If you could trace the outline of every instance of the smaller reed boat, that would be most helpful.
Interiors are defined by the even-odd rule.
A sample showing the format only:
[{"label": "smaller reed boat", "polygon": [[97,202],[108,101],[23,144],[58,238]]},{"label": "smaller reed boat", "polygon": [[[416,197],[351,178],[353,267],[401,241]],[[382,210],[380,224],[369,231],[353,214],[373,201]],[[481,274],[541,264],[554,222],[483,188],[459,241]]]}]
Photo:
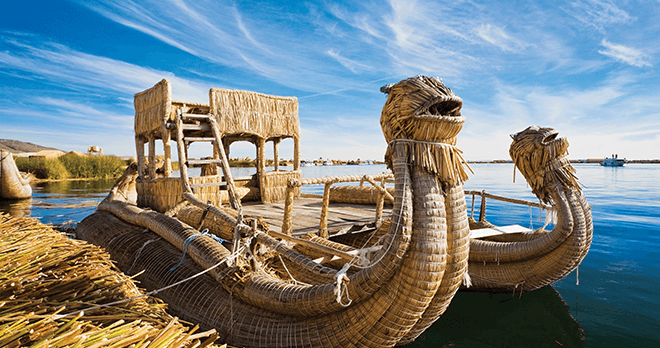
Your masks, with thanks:
[{"label": "smaller reed boat", "polygon": [[3,150],[4,151],[0,151],[0,197],[6,199],[23,199],[30,198],[32,194],[32,189],[29,181],[18,169],[11,153]]}]

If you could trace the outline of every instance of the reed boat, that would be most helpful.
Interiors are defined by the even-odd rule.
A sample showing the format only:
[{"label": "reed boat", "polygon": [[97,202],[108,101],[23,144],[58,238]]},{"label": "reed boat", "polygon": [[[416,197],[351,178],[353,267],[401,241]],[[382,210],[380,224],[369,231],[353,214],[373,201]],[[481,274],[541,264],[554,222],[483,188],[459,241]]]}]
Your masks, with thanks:
[{"label": "reed boat", "polygon": [[4,151],[0,151],[0,197],[7,199],[23,199],[30,198],[32,194],[32,189],[29,180],[20,173],[10,152]]},{"label": "reed boat", "polygon": [[[534,126],[512,135],[513,140],[509,152],[517,168],[522,174],[540,202],[536,203],[517,200],[491,195],[491,198],[542,208],[554,218],[554,228],[548,231],[543,228],[532,231],[504,231],[485,220],[485,200],[488,195],[484,192],[469,192],[483,197],[479,221],[471,220],[472,237],[470,242],[469,273],[472,290],[496,292],[511,291],[533,291],[563,278],[577,268],[588,252],[593,236],[593,224],[590,205],[588,204],[575,175],[575,170],[567,158],[569,144],[566,138],[560,138],[554,129]],[[479,233],[485,229],[486,233],[480,238]]]},{"label": "reed boat", "polygon": [[[200,324],[203,329],[216,328],[221,341],[237,346],[257,347],[306,346],[339,347],[388,347],[411,343],[443,314],[460,286],[492,290],[492,284],[506,284],[506,289],[529,284],[526,280],[495,277],[489,266],[506,267],[499,255],[515,244],[564,246],[560,239],[570,239],[569,222],[558,208],[557,233],[517,233],[514,241],[494,241],[495,237],[470,238],[470,220],[463,187],[469,169],[455,143],[465,119],[461,114],[462,100],[438,79],[419,76],[382,88],[388,95],[380,121],[388,146],[385,159],[392,172],[378,175],[303,178],[300,166],[298,99],[241,91],[210,89],[208,105],[172,101],[170,83],[165,79],[150,89],[135,95],[135,123],[137,163],[129,167],[94,213],[77,225],[77,236],[105,248],[125,273],[136,276],[143,286],[167,302],[172,313],[184,320]],[[239,178],[232,177],[227,160],[232,142],[248,141],[256,146],[257,174]],[[274,158],[279,158],[279,143],[293,140],[293,170],[266,167],[266,142],[272,142]],[[198,142],[212,143],[212,157],[195,159],[189,157],[190,144]],[[175,140],[179,162],[179,177],[172,174],[170,141]],[[496,261],[471,261],[473,245]],[[303,185],[324,185],[323,195],[303,194]],[[564,206],[568,200],[566,190],[549,196],[553,203]],[[163,160],[156,157],[156,140],[163,142]],[[522,174],[546,173],[546,167],[535,166]],[[523,267],[540,254],[522,256]],[[342,183],[360,181],[360,186],[336,186]],[[198,177],[188,168],[202,166]],[[552,254],[550,262],[564,257]],[[521,272],[524,279],[533,277]],[[480,227],[489,228],[483,220]]]},{"label": "reed boat", "polygon": [[[420,76],[400,82],[405,88],[421,91],[424,103],[413,106],[405,97],[398,101],[402,107],[415,109],[415,117],[393,115],[382,121],[394,183],[394,196],[377,184],[381,177],[348,177],[302,178],[300,169],[298,99],[259,94],[254,92],[211,89],[209,105],[172,101],[170,83],[165,79],[150,89],[135,95],[135,122],[137,163],[129,168],[94,212],[77,226],[77,236],[105,248],[125,273],[135,275],[142,285],[158,294],[181,319],[216,329],[222,341],[235,346],[264,347],[387,347],[411,342],[444,312],[465,277],[469,250],[468,219],[462,184],[467,177],[455,141],[465,119],[460,113],[462,101],[438,79]],[[367,209],[350,204],[328,209],[329,194],[321,200],[302,197],[300,186],[308,184],[331,184],[360,179],[377,185],[381,197],[391,196],[392,209]],[[257,174],[246,178],[231,178],[227,158],[231,142],[248,140],[257,147]],[[355,248],[327,239],[337,229],[348,231],[365,219],[365,211],[376,215],[372,222],[360,225],[375,232],[367,247]],[[278,159],[278,143],[293,138],[294,170],[275,169],[266,172],[265,144],[272,141],[274,157]],[[192,142],[211,142],[214,154],[209,158],[189,159],[187,150]],[[176,140],[180,169],[179,178],[172,176],[170,140]],[[160,162],[155,154],[155,143],[162,140],[164,157]],[[281,223],[269,223],[266,218],[278,210]],[[189,175],[188,167],[202,165],[200,176]],[[384,210],[389,210],[390,218],[383,218]]]}]

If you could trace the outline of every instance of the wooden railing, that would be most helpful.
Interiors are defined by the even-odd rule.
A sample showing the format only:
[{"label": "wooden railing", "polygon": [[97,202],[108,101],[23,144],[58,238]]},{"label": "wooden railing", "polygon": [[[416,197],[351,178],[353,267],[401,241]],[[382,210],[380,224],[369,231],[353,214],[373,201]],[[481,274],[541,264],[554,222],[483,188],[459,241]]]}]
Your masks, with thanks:
[{"label": "wooden railing", "polygon": [[[378,224],[382,219],[382,215],[385,197],[390,199],[393,203],[394,199],[384,186],[386,181],[393,178],[392,173],[386,173],[382,174],[373,175],[329,176],[320,178],[290,179],[287,183],[287,187],[282,228],[282,233],[292,235],[293,203],[295,189],[305,185],[315,185],[324,184],[324,188],[322,208],[318,235],[324,238],[328,238],[327,222],[330,197],[330,187],[336,183],[359,182],[361,187],[365,181],[371,184],[379,191],[379,195],[376,212],[375,223]],[[376,183],[380,179],[381,184]]]},{"label": "wooden railing", "polygon": [[506,197],[492,194],[488,193],[484,190],[479,191],[475,190],[465,190],[465,195],[472,195],[472,201],[470,217],[473,218],[475,201],[475,196],[481,196],[481,200],[479,218],[479,222],[485,221],[486,211],[486,198],[490,198],[511,203],[524,205],[528,206],[541,208],[547,210],[553,209],[552,207],[541,203]]}]

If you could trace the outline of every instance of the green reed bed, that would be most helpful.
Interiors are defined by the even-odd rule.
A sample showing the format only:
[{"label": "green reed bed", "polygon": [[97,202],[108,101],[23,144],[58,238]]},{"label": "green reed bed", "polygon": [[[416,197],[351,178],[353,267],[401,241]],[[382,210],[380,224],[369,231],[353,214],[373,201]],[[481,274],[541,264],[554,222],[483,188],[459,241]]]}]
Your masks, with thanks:
[{"label": "green reed bed", "polygon": [[41,158],[16,158],[15,162],[20,171],[32,173],[39,179],[56,179],[79,178],[113,178],[119,176],[126,167],[126,162],[115,156],[81,156],[74,153],[70,153],[55,159]]},{"label": "green reed bed", "polygon": [[[0,213],[0,347],[209,347],[217,337],[214,330],[194,335],[197,327],[190,329],[165,312],[165,305],[155,298],[144,296],[132,280],[116,269],[106,252],[100,248],[81,241],[68,238],[62,233],[31,218],[13,218]],[[116,303],[109,306],[98,305]]]}]

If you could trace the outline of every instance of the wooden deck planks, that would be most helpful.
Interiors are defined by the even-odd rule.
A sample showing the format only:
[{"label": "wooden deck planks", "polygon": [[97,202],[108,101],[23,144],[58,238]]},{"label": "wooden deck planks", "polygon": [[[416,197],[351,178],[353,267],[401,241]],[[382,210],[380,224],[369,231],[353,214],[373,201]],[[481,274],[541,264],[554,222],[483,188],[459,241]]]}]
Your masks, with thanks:
[{"label": "wooden deck planks", "polygon": [[[364,224],[374,222],[376,214],[376,209],[375,205],[368,205],[341,203],[331,203],[328,212],[328,230],[331,235],[341,229],[350,227],[356,224]],[[303,235],[310,232],[318,232],[319,228],[322,204],[322,200],[317,198],[299,198],[294,200],[293,215],[293,235]],[[266,221],[274,231],[281,232],[282,223],[284,212],[284,202],[271,203],[249,202],[243,202],[243,216],[255,216],[260,217]],[[385,206],[382,216],[388,216],[392,207]]]}]

